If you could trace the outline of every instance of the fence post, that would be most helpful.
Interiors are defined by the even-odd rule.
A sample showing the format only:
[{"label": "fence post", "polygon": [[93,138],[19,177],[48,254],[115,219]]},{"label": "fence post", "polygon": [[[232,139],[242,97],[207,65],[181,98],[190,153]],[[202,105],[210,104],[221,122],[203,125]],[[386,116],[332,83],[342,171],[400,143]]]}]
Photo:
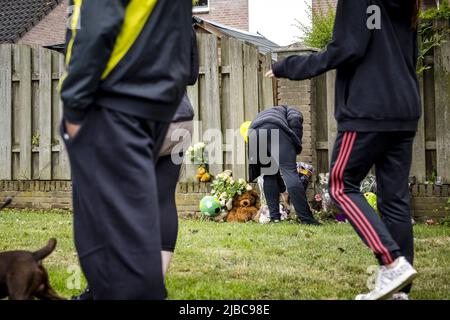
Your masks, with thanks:
[{"label": "fence post", "polygon": [[[229,92],[230,98],[230,114],[227,116],[231,119],[229,120],[230,128],[222,128],[225,130],[229,129],[238,130],[240,125],[244,122],[245,118],[244,92],[243,53],[243,42],[232,38],[230,38],[228,42],[229,48],[230,80]],[[227,139],[233,139],[233,141],[227,141],[227,144],[232,145],[233,147],[231,160],[233,173],[236,178],[245,178],[246,174],[245,162],[245,141],[239,137],[232,135],[227,135]]]},{"label": "fence post", "polygon": [[[424,73],[418,78],[420,93],[422,110],[422,114],[418,124],[418,129],[414,140],[413,147],[413,155],[412,164],[410,172],[411,175],[416,177],[417,183],[421,183],[425,181],[426,177],[426,156],[425,133],[425,97],[424,99],[425,91],[425,77]],[[419,43],[423,43],[420,40]]]},{"label": "fence post", "polygon": [[31,47],[24,45],[18,45],[18,57],[15,57],[17,62],[20,82],[19,93],[19,104],[20,116],[19,120],[20,124],[20,162],[19,179],[29,180],[32,176],[32,146],[31,142],[32,138],[32,89],[31,82],[32,84],[31,71]]},{"label": "fence post", "polygon": [[12,46],[9,44],[0,45],[0,116],[0,180],[12,180]]},{"label": "fence post", "polygon": [[261,82],[262,80],[261,88],[262,92],[261,96],[262,100],[261,99],[260,109],[263,110],[270,108],[274,105],[273,83],[272,79],[264,77],[267,72],[272,69],[272,53],[268,53],[262,57],[262,65]]},{"label": "fence post", "polygon": [[337,124],[334,113],[335,107],[335,93],[336,71],[334,70],[326,73],[326,92],[327,100],[326,98],[327,109],[327,113],[328,141],[328,154],[329,158],[330,168],[331,170],[331,161],[333,150],[334,144],[336,139],[337,131]]},{"label": "fence post", "polygon": [[[63,179],[67,179],[67,180],[71,179],[71,173],[69,157],[65,145],[65,143],[60,134],[58,134],[59,147],[59,165],[61,177]],[[65,70],[65,62],[64,55],[60,54],[58,56],[58,71],[59,79],[63,78]],[[63,103],[60,96],[58,100],[59,104],[59,110],[60,118],[62,118],[63,110]],[[54,129],[58,130],[58,127]],[[58,124],[59,126],[59,121]]]},{"label": "fence post", "polygon": [[443,178],[445,183],[450,183],[450,99],[450,34],[448,34],[450,19],[445,20],[443,19],[436,21],[437,27],[447,30],[446,40],[442,42],[440,46],[435,49],[434,59],[435,73],[436,118],[436,141],[437,163],[437,174]]},{"label": "fence post", "polygon": [[[208,129],[221,130],[220,90],[219,87],[219,70],[218,41],[216,35],[199,35],[201,46],[199,50],[200,66],[204,68],[205,76],[202,82],[201,88],[202,102],[201,107],[202,133]],[[211,173],[216,174],[220,173],[223,169],[223,152],[219,152],[213,155],[216,163],[210,164],[210,169]],[[222,144],[217,145],[219,141],[214,141],[214,150],[222,150]]]},{"label": "fence post", "polygon": [[40,48],[39,51],[39,171],[38,180],[51,180],[52,167],[51,163],[52,159],[51,139],[52,125],[51,98],[52,65],[51,62],[51,53],[48,49]]}]

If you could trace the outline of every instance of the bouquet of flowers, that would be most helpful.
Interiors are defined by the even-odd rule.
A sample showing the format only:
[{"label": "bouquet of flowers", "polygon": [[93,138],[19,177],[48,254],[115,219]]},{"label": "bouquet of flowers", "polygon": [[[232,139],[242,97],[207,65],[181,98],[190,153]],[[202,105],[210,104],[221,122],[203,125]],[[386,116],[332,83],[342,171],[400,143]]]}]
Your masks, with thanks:
[{"label": "bouquet of flowers", "polygon": [[251,185],[247,183],[244,179],[235,180],[232,175],[230,170],[224,172],[217,175],[212,183],[212,187],[211,194],[219,199],[219,200],[224,208],[225,206],[227,210],[231,210],[233,200],[236,195],[241,195],[247,191],[251,191],[252,189]]},{"label": "bouquet of flowers", "polygon": [[203,182],[208,182],[212,179],[208,169],[209,168],[208,163],[208,155],[206,149],[206,144],[202,141],[191,146],[187,149],[186,154],[191,163],[198,166],[197,176],[196,177],[198,181]]},{"label": "bouquet of flowers", "polygon": [[340,222],[345,222],[346,218],[337,208],[332,201],[331,196],[328,189],[328,184],[330,176],[329,173],[320,173],[318,176],[318,180],[315,185],[315,193],[314,199],[311,204],[314,211],[315,211],[320,215],[322,219],[334,219]]}]

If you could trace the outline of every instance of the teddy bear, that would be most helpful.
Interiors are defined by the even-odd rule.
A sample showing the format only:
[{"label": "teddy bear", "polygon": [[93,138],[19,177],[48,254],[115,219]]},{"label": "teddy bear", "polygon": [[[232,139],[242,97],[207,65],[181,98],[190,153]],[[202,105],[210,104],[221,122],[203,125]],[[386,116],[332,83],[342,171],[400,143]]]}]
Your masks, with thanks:
[{"label": "teddy bear", "polygon": [[204,166],[200,166],[198,169],[196,177],[199,182],[210,182],[211,180],[211,176],[210,174]]},{"label": "teddy bear", "polygon": [[233,207],[232,209],[226,218],[226,222],[238,222],[243,223],[251,221],[257,221],[257,218],[260,207],[261,207],[258,194],[253,190],[244,193],[235,197],[233,203]]}]

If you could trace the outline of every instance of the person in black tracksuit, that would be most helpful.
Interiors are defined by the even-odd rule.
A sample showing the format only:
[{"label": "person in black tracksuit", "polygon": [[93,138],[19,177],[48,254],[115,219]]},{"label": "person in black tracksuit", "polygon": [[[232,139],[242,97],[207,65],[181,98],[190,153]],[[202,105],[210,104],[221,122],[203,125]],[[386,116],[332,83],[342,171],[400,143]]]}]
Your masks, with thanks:
[{"label": "person in black tracksuit", "polygon": [[[313,77],[332,69],[337,69],[335,114],[338,125],[338,133],[331,160],[330,194],[341,210],[345,213],[361,238],[373,250],[381,265],[391,267],[397,264],[399,257],[404,257],[412,264],[414,255],[408,180],[411,163],[413,141],[421,113],[421,108],[416,70],[418,47],[415,21],[418,9],[418,0],[340,0],[338,4],[333,39],[324,51],[310,55],[289,57],[275,64],[268,75],[295,80],[301,80]],[[382,218],[369,205],[360,191],[360,183],[372,167],[376,167],[378,206]],[[373,12],[379,12],[380,28],[374,28],[371,20]],[[411,287],[406,287],[403,291],[408,292]]]},{"label": "person in black tracksuit", "polygon": [[[301,112],[294,108],[286,106],[276,106],[259,113],[250,125],[249,132],[249,163],[250,181],[256,180],[262,173],[264,177],[264,183],[263,187],[270,213],[271,221],[278,222],[281,216],[279,209],[279,199],[280,193],[285,192],[286,188],[293,204],[297,215],[300,222],[304,224],[317,225],[319,224],[313,216],[307,201],[306,194],[297,171],[297,164],[296,159],[298,154],[302,152],[303,118]],[[266,155],[271,158],[268,162],[263,159]]]},{"label": "person in black tracksuit", "polygon": [[64,106],[61,130],[70,157],[73,183],[74,235],[76,247],[82,269],[95,299],[165,299],[165,292],[161,256],[162,246],[156,171],[158,157],[165,135],[185,92],[191,69],[191,22],[192,0],[179,1],[175,4],[169,0],[141,3],[125,0],[109,0],[105,1],[70,1],[74,8],[67,37],[66,52],[66,71],[61,84],[61,94]]},{"label": "person in black tracksuit", "polygon": [[[193,128],[194,109],[186,93],[185,94],[172,120],[161,148],[155,169],[158,193],[159,214],[161,239],[161,249],[163,276],[167,273],[176,245],[178,233],[178,215],[175,198],[176,188],[179,178],[180,171],[185,150],[190,146]],[[191,70],[187,85],[194,85],[197,81],[199,70],[198,51],[196,34],[194,29],[191,30]],[[93,300],[92,290],[88,287],[79,295],[72,297],[72,300]]]}]

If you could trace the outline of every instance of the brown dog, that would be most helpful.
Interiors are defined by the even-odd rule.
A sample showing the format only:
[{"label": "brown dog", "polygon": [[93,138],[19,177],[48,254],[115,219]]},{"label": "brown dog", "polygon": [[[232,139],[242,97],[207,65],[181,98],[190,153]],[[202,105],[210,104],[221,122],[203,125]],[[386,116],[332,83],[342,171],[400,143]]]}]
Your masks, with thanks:
[{"label": "brown dog", "polygon": [[57,295],[50,285],[47,272],[42,264],[42,260],[52,253],[56,246],[56,239],[51,238],[45,247],[35,252],[23,251],[12,251],[0,253],[0,299],[7,297],[12,300],[27,300],[35,298],[45,300],[60,300],[64,299]]}]

